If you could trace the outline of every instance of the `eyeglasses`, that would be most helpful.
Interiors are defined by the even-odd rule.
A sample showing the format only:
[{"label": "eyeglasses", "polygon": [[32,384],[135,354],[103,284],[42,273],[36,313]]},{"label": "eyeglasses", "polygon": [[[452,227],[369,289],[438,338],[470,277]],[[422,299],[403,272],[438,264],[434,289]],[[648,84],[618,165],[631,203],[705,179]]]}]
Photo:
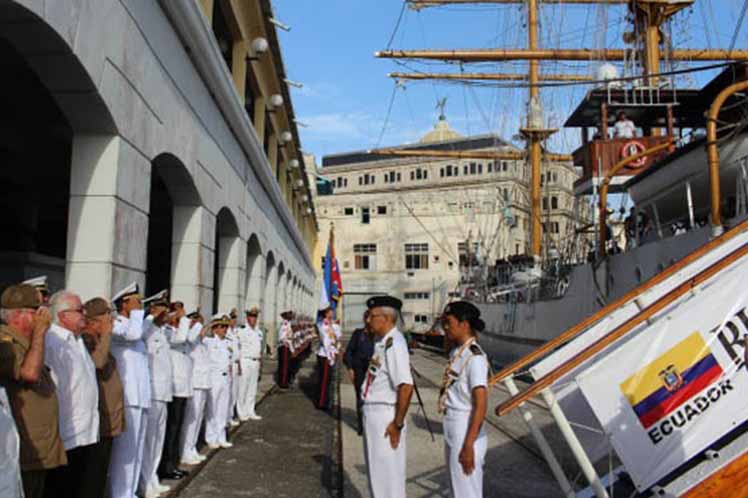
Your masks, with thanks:
[{"label": "eyeglasses", "polygon": [[368,315],[367,319],[372,319],[378,317],[383,317],[387,315],[380,313],[372,313]]},{"label": "eyeglasses", "polygon": [[60,311],[64,313],[69,312],[73,312],[77,313],[82,314],[84,313],[84,309],[81,305],[81,307],[70,309]]}]

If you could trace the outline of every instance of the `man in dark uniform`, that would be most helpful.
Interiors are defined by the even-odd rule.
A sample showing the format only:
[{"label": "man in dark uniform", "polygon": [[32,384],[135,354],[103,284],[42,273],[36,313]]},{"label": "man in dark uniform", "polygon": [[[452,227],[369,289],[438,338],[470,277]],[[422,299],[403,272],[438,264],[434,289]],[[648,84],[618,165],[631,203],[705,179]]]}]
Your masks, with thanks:
[{"label": "man in dark uniform", "polygon": [[51,320],[49,311],[41,305],[40,293],[32,285],[23,284],[10,286],[0,295],[0,304],[4,325],[0,325],[0,384],[6,389],[20,437],[20,462],[25,498],[43,497],[47,471],[67,464],[66,454],[59,434],[58,403],[55,385],[49,370],[44,364],[45,339]]},{"label": "man in dark uniform", "polygon": [[348,372],[349,377],[354,385],[356,396],[356,406],[358,426],[356,430],[360,436],[363,431],[362,415],[361,386],[364,381],[366,374],[374,349],[373,341],[369,330],[366,325],[369,312],[367,309],[363,315],[363,319],[364,327],[355,329],[347,346],[343,360]]}]

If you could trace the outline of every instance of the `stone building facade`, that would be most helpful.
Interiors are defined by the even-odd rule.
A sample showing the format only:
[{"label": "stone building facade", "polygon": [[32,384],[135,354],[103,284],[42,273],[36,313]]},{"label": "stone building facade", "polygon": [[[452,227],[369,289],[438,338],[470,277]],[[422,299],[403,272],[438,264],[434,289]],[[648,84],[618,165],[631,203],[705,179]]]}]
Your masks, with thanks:
[{"label": "stone building facade", "polygon": [[[427,327],[449,299],[459,295],[461,271],[482,261],[490,263],[529,251],[530,223],[529,166],[522,160],[455,159],[383,156],[368,152],[352,152],[323,157],[318,173],[333,185],[332,195],[318,195],[315,201],[320,222],[320,247],[324,250],[327,244],[330,228],[334,227],[335,247],[345,290],[344,317],[351,325],[359,324],[365,298],[371,294],[390,293],[404,300],[403,316],[407,327],[417,329]],[[569,241],[576,238],[574,184],[578,176],[571,163],[556,162],[543,164],[543,206],[544,249],[558,254],[569,250]],[[401,148],[432,148],[465,152],[476,151],[517,152],[516,148],[493,135],[463,137],[451,129],[444,119],[418,143]]]},{"label": "stone building facade", "polygon": [[0,244],[0,279],[6,283],[45,273],[53,290],[68,286],[84,297],[106,296],[134,280],[148,293],[170,287],[173,299],[183,300],[189,310],[199,307],[205,313],[260,304],[265,325],[273,332],[278,313],[286,307],[309,312],[315,310],[315,271],[311,256],[318,230],[280,50],[269,0],[17,0],[0,0],[0,82],[3,113],[0,117],[0,181],[4,187],[3,240]]}]

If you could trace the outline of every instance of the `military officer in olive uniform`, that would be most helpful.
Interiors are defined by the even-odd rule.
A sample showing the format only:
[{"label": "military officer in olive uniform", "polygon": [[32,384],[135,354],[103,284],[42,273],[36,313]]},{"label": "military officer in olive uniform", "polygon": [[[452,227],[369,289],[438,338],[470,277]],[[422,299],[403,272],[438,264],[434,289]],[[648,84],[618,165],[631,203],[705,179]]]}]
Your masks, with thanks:
[{"label": "military officer in olive uniform", "polygon": [[363,411],[365,454],[372,498],[406,498],[406,429],[405,420],[413,391],[413,384],[408,347],[405,339],[396,326],[402,304],[400,300],[389,296],[376,296],[366,301],[369,312],[367,325],[375,337],[374,352],[361,391]]},{"label": "military officer in olive uniform", "polygon": [[20,437],[20,462],[25,498],[38,498],[43,496],[47,471],[67,464],[66,454],[59,434],[58,400],[51,374],[44,364],[45,336],[51,322],[49,311],[41,307],[40,294],[33,286],[21,284],[8,287],[0,296],[0,307],[4,324],[0,326],[0,384],[7,392]]}]

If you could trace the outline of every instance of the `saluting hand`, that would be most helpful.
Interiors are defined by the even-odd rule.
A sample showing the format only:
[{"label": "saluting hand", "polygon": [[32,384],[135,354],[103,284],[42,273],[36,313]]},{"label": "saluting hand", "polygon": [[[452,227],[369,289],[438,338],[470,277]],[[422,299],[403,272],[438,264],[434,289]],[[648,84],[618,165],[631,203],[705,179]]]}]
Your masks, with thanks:
[{"label": "saluting hand", "polygon": [[45,333],[49,329],[51,322],[51,315],[49,309],[43,306],[37,309],[32,320],[33,330],[39,333]]},{"label": "saluting hand", "polygon": [[472,445],[467,446],[463,446],[458,456],[458,460],[462,467],[465,474],[468,475],[472,474],[475,468],[475,460],[474,449]]},{"label": "saluting hand", "polygon": [[401,434],[401,431],[395,424],[393,420],[387,427],[384,436],[389,438],[391,447],[394,451],[398,448]]}]

